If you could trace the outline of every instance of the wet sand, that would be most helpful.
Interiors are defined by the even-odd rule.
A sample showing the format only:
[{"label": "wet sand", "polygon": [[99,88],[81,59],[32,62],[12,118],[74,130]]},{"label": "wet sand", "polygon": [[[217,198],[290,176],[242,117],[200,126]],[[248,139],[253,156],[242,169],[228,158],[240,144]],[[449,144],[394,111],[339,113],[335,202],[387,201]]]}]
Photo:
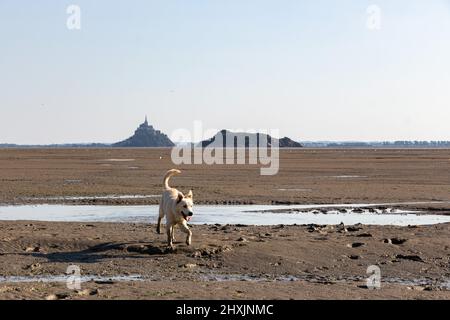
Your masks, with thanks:
[{"label": "wet sand", "polygon": [[[185,246],[181,232],[177,231],[177,252],[165,252],[165,235],[156,235],[154,225],[134,223],[99,223],[0,221],[0,277],[0,299],[106,299],[113,298],[136,299],[199,299],[203,298],[276,299],[391,299],[450,299],[450,291],[446,283],[450,277],[450,224],[417,227],[371,226],[269,226],[193,225],[193,246]],[[281,150],[280,171],[276,176],[259,176],[259,166],[238,165],[228,166],[179,166],[184,174],[172,180],[172,185],[184,190],[193,189],[196,203],[209,204],[320,204],[408,202],[431,202],[407,207],[431,213],[448,214],[450,197],[450,150],[305,150]],[[156,195],[160,194],[162,174],[172,166],[169,149],[82,149],[0,150],[0,204],[53,203],[124,205],[131,204],[156,204],[159,200],[154,197],[143,197],[104,199],[42,199],[52,197],[86,197],[116,195]],[[82,275],[109,276],[140,276],[140,281],[85,282],[80,292],[67,289],[64,283],[14,283],[12,276],[35,277],[62,276],[71,264],[80,265]],[[380,291],[365,288],[366,270],[371,264],[381,267],[382,285]]]},{"label": "wet sand", "polygon": [[[357,149],[335,150],[313,149],[290,149],[280,151],[280,172],[275,176],[260,176],[260,165],[183,165],[178,167],[184,173],[172,180],[172,184],[183,190],[193,189],[196,203],[211,204],[308,204],[373,203],[432,201],[450,201],[450,149],[434,150],[372,150]],[[28,149],[24,150],[2,149],[0,153],[0,203],[43,203],[112,204],[158,204],[159,198],[60,200],[46,200],[34,198],[81,196],[130,195],[159,195],[162,187],[162,177],[165,171],[175,166],[171,162],[169,149]],[[435,204],[421,206],[436,208],[443,207]]]},{"label": "wet sand", "polygon": [[[386,299],[390,298],[421,299],[450,298],[450,283],[444,282],[450,280],[450,224],[414,227],[338,226],[267,226],[193,225],[193,246],[184,245],[184,235],[177,229],[176,252],[166,251],[165,236],[156,234],[154,225],[114,223],[58,223],[17,221],[19,222],[0,222],[0,272],[2,276],[44,277],[64,275],[69,265],[75,264],[81,267],[81,276],[139,276],[140,281],[84,281],[79,292],[67,289],[64,283],[26,283],[0,282],[0,299],[30,298],[35,299],[56,298],[63,299],[202,299],[206,298],[221,299],[227,298],[258,299]],[[383,283],[379,291],[366,288],[367,269],[368,265],[379,265]]]}]

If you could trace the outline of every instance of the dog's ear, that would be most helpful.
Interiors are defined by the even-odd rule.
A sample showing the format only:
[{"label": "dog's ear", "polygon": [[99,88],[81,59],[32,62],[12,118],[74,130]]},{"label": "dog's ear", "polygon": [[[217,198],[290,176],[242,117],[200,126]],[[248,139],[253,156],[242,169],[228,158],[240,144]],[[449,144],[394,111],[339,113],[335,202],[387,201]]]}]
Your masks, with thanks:
[{"label": "dog's ear", "polygon": [[181,202],[182,201],[184,197],[182,193],[178,193],[177,204]]},{"label": "dog's ear", "polygon": [[187,195],[186,198],[188,198],[192,199],[193,198],[193,194],[192,190],[190,190]]}]

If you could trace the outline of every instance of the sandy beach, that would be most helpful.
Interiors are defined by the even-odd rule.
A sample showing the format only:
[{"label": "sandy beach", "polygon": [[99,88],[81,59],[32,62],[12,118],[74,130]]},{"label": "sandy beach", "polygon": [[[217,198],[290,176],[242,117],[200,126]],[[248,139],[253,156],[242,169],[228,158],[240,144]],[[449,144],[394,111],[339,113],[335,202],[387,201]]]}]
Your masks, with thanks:
[{"label": "sandy beach", "polygon": [[[110,223],[95,223],[91,224],[32,222],[0,222],[2,233],[0,241],[0,274],[4,277],[0,284],[0,297],[4,299],[32,298],[43,299],[56,295],[62,299],[111,299],[226,299],[230,298],[249,299],[382,299],[392,298],[409,299],[422,299],[449,298],[450,224],[417,227],[329,226],[272,226],[266,227],[225,225],[193,226],[193,244],[190,248],[184,244],[182,232],[177,231],[176,253],[167,252],[165,248],[165,236],[156,234],[154,225]],[[64,281],[57,283],[34,282],[22,283],[7,282],[13,277],[44,279],[64,275],[70,264],[77,264],[81,269],[81,276],[100,278],[81,283],[81,290],[68,290]],[[381,267],[382,283],[381,290],[366,288],[367,268],[370,264]],[[128,276],[133,281],[125,281]]]},{"label": "sandy beach", "polygon": [[[291,225],[253,226],[228,224],[192,225],[193,244],[189,247],[184,244],[182,233],[177,229],[176,253],[166,251],[165,236],[156,234],[154,225],[147,223],[58,222],[34,221],[0,221],[0,299],[393,299],[450,299],[450,224],[422,226],[312,225]],[[182,166],[183,175],[173,179],[172,185],[184,190],[193,189],[196,204],[319,204],[413,202],[425,202],[407,207],[428,214],[448,215],[450,209],[449,201],[450,179],[449,174],[450,150],[282,150],[279,176],[259,177],[259,168],[251,166]],[[92,199],[88,197],[103,195],[156,195],[160,193],[162,172],[172,167],[168,150],[107,149],[101,150],[0,150],[0,199],[4,205],[50,203],[78,204],[145,205],[158,203],[157,197]],[[79,290],[68,289],[65,280],[67,268],[71,265],[79,266],[83,281]],[[372,289],[366,287],[367,267],[377,265],[381,271],[381,289]]]},{"label": "sandy beach", "polygon": [[[0,203],[7,204],[40,203],[115,204],[158,204],[159,198],[115,199],[51,200],[56,197],[127,195],[161,195],[162,177],[167,170],[176,167],[184,172],[173,180],[173,185],[186,192],[189,188],[194,190],[196,204],[318,204],[450,201],[450,149],[442,149],[284,149],[280,150],[280,170],[276,176],[260,176],[260,165],[190,165],[174,166],[171,161],[171,149],[6,149],[0,150]],[[443,207],[437,204],[427,207]]]}]

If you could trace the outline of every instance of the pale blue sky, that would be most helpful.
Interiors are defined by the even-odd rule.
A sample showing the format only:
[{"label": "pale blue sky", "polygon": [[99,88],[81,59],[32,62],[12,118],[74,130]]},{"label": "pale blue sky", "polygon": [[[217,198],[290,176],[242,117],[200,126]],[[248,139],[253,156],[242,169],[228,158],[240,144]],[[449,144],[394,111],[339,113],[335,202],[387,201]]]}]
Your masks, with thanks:
[{"label": "pale blue sky", "polygon": [[[280,134],[298,140],[450,140],[450,0],[398,0],[394,1],[326,0],[204,0],[114,1],[0,0],[0,143],[113,142],[128,137],[147,113],[151,124],[169,134],[179,128],[192,129],[194,120],[202,120],[205,128],[252,129],[280,128]],[[81,7],[81,31],[71,31],[66,28],[66,7],[75,3]],[[371,31],[366,28],[367,6],[377,4],[382,10],[381,31]]]}]

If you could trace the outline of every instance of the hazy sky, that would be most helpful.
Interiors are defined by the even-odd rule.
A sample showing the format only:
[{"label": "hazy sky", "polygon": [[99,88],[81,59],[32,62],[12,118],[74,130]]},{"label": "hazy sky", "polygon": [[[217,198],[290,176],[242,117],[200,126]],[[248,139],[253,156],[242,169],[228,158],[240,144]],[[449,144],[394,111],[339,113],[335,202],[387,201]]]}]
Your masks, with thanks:
[{"label": "hazy sky", "polygon": [[[280,128],[280,134],[299,140],[431,140],[450,140],[450,0],[398,0],[394,1],[334,0],[204,0],[112,1],[0,0],[0,142],[21,143],[112,142],[128,137],[147,114],[152,125],[168,134],[179,128],[192,129],[194,120],[202,120],[205,128],[252,129]],[[68,30],[66,9],[71,3],[81,7],[81,30]],[[373,3],[381,9],[381,30],[367,29],[367,7]]]}]

